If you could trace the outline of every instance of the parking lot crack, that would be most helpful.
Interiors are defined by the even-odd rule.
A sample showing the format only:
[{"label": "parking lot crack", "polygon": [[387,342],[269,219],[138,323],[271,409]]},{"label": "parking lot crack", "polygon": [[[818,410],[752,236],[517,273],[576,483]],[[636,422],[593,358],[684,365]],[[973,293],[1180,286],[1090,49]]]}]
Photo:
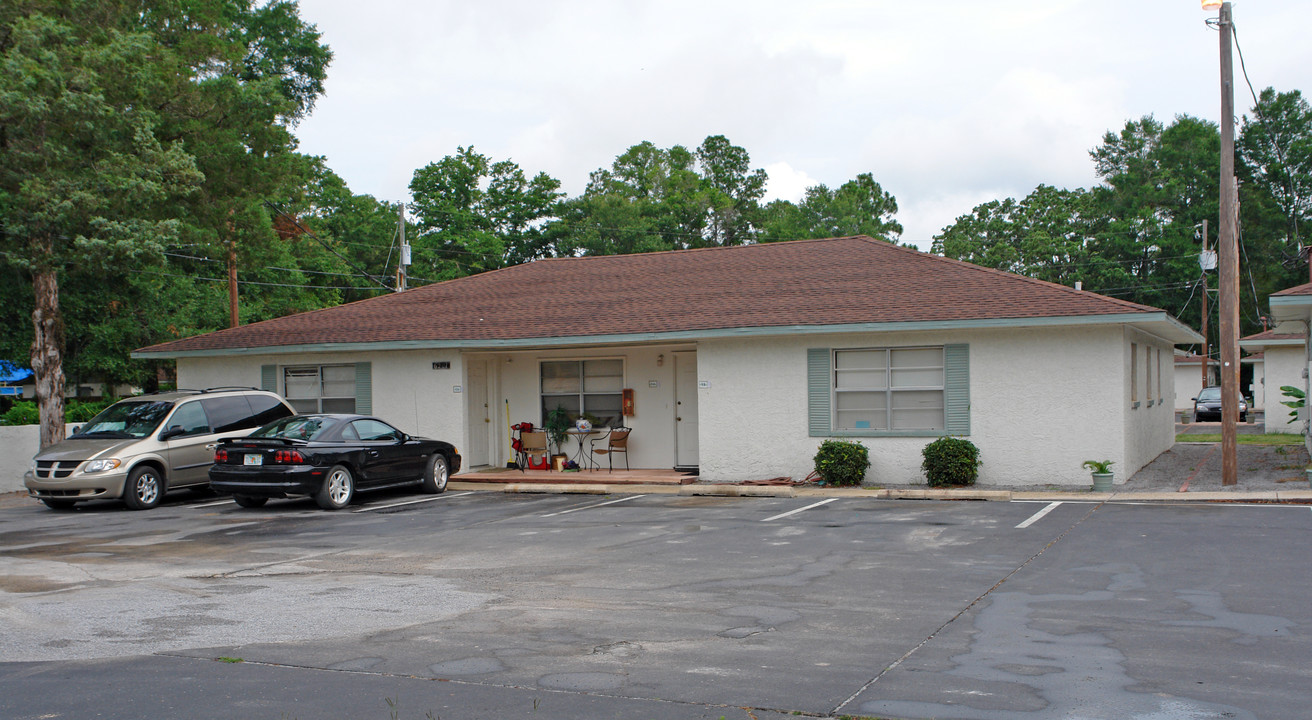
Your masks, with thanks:
[{"label": "parking lot crack", "polygon": [[838,715],[847,706],[868,689],[876,684],[879,680],[906,661],[969,611],[997,590],[1005,583],[1062,540],[1073,530],[1105,504],[1104,500],[1094,505],[1082,516],[1060,534],[978,596],[917,644],[908,650],[901,656],[882,670],[841,703],[834,708],[831,714]]}]

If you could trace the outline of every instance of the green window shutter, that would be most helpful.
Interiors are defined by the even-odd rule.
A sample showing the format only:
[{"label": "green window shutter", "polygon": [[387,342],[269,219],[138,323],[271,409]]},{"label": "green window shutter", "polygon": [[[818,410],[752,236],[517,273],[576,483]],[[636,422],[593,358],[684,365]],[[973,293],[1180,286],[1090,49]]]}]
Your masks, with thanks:
[{"label": "green window shutter", "polygon": [[809,348],[807,352],[808,392],[808,411],[809,435],[813,437],[821,437],[829,435],[831,431],[831,351],[827,348]]},{"label": "green window shutter", "polygon": [[970,435],[969,352],[969,346],[965,344],[950,344],[944,346],[945,382],[945,412],[946,432],[951,435]]},{"label": "green window shutter", "polygon": [[371,362],[361,362],[355,364],[356,374],[356,412],[360,414],[372,414]]},{"label": "green window shutter", "polygon": [[278,392],[277,375],[277,365],[261,365],[261,389],[270,392]]}]

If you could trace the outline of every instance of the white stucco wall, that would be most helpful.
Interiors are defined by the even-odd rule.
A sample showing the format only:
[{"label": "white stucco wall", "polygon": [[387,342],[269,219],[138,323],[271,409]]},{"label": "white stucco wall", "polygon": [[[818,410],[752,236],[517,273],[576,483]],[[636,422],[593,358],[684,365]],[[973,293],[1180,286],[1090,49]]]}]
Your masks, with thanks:
[{"label": "white stucco wall", "polygon": [[[411,351],[230,356],[218,358],[182,358],[178,360],[178,387],[261,386],[261,365],[272,364],[276,366],[372,362],[373,413],[409,433],[446,440],[469,452],[472,432],[485,434],[490,465],[503,465],[510,457],[506,407],[509,400],[509,423],[528,421],[541,426],[539,362],[546,359],[621,358],[625,367],[624,387],[634,389],[636,414],[625,421],[634,429],[630,442],[629,465],[634,468],[669,468],[674,466],[674,351],[681,347],[664,345],[587,350],[552,350],[505,353],[463,353],[453,350],[415,350]],[[471,407],[467,363],[486,361],[490,370],[488,379],[489,423]],[[450,361],[451,368],[433,369],[433,362]],[[566,445],[572,457],[577,446],[572,440]]]},{"label": "white stucco wall", "polygon": [[[970,350],[971,440],[981,451],[980,485],[1089,485],[1089,473],[1080,466],[1085,459],[1111,459],[1125,466],[1123,331],[1117,326],[1043,330],[995,330],[790,337],[762,340],[711,340],[699,344],[700,379],[710,384],[700,393],[702,479],[727,481],[757,479],[785,475],[800,479],[812,470],[815,451],[825,438],[809,437],[807,422],[806,349],[813,347],[875,347],[968,343]],[[921,449],[934,438],[860,438],[870,450],[872,466],[865,481],[875,484],[923,484]],[[1162,416],[1169,428],[1170,414]]]},{"label": "white stucco wall", "polygon": [[[463,385],[461,357],[457,351],[414,350],[365,353],[312,353],[262,356],[248,355],[207,358],[179,358],[178,363],[178,387],[197,388],[224,386],[261,387],[261,365],[270,364],[278,366],[370,362],[372,375],[373,413],[408,433],[445,440],[459,446],[466,443],[463,394],[454,392],[454,387]],[[451,369],[433,370],[433,361],[450,361]]]},{"label": "white stucco wall", "polygon": [[1201,368],[1199,363],[1184,363],[1175,365],[1174,373],[1175,381],[1175,396],[1174,409],[1181,411],[1188,411],[1192,413],[1193,405],[1192,398],[1196,398],[1203,386],[1201,374]]},{"label": "white stucco wall", "polygon": [[[1173,395],[1175,388],[1172,375],[1173,367],[1173,346],[1158,338],[1127,327],[1122,347],[1124,380],[1122,401],[1124,444],[1124,453],[1113,468],[1117,485],[1123,483],[1136,472],[1174,444],[1175,435],[1174,420],[1176,399]],[[1133,377],[1137,372],[1137,400],[1132,397]],[[1137,352],[1131,350],[1132,346],[1137,346]],[[1135,364],[1130,366],[1133,355]]]},{"label": "white stucco wall", "polygon": [[[968,343],[970,356],[971,439],[981,450],[980,486],[1088,486],[1089,474],[1080,464],[1087,459],[1113,459],[1119,483],[1172,444],[1174,393],[1171,346],[1155,338],[1133,334],[1134,342],[1160,349],[1164,387],[1151,406],[1130,407],[1128,373],[1130,332],[1118,326],[1092,326],[1073,329],[1024,329],[824,335],[707,340],[697,343],[699,424],[700,466],[704,481],[735,481],[787,476],[801,479],[812,471],[814,454],[824,438],[808,435],[806,350],[813,347],[879,347]],[[335,353],[179,359],[179,386],[259,385],[261,365],[372,362],[374,413],[407,431],[470,447],[470,431],[487,435],[490,464],[502,466],[509,456],[506,420],[541,423],[539,361],[546,359],[623,358],[625,365],[624,387],[634,389],[637,413],[626,421],[633,429],[629,460],[634,468],[668,468],[675,465],[675,351],[694,349],[691,345],[487,353],[415,350],[380,353]],[[872,453],[868,484],[922,484],[921,450],[933,437],[861,438]],[[471,407],[466,369],[471,362],[488,363],[489,423]],[[434,361],[450,361],[450,369],[433,369]]]},{"label": "white stucco wall", "polygon": [[[0,426],[0,493],[26,491],[22,483],[23,475],[30,468],[32,459],[40,449],[39,425],[22,425],[20,426]],[[65,427],[66,437],[77,424],[69,423]]]},{"label": "white stucco wall", "polygon": [[1308,381],[1302,376],[1307,366],[1305,349],[1301,346],[1275,345],[1264,348],[1264,371],[1266,380],[1267,400],[1264,422],[1266,432],[1301,432],[1301,422],[1289,418],[1289,408],[1280,404],[1285,399],[1279,388],[1287,385],[1306,390]]},{"label": "white stucco wall", "polygon": [[[495,389],[499,387],[496,430],[493,434],[493,464],[503,464],[508,458],[505,412],[506,401],[509,401],[511,423],[529,421],[540,427],[544,421],[540,405],[540,362],[547,360],[622,359],[624,364],[624,387],[634,390],[635,414],[624,420],[633,431],[629,443],[629,467],[634,468],[672,468],[675,464],[675,406],[674,402],[675,364],[673,353],[679,348],[690,350],[691,346],[655,345],[583,350],[573,349],[529,351],[491,355],[471,353],[470,358],[491,358],[496,377],[490,381]],[[566,443],[571,458],[578,445],[572,440]]]}]

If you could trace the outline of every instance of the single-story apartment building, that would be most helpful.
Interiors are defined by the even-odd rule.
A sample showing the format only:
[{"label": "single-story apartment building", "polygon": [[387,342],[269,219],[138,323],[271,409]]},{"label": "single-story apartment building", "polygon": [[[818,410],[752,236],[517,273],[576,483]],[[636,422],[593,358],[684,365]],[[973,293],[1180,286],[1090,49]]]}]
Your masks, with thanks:
[{"label": "single-story apartment building", "polygon": [[[1195,353],[1187,353],[1177,350],[1174,356],[1175,380],[1175,409],[1180,412],[1188,412],[1191,418],[1193,409],[1193,399],[1197,397],[1202,388],[1219,384],[1219,361],[1214,358],[1205,358]],[[1207,367],[1207,377],[1205,382],[1202,374],[1204,362]]]},{"label": "single-story apartment building", "polygon": [[611,425],[630,426],[629,453],[633,468],[697,468],[703,481],[739,481],[809,474],[819,443],[833,437],[862,441],[870,450],[869,484],[923,483],[921,448],[941,435],[964,436],[981,449],[980,485],[1089,485],[1082,461],[1113,459],[1120,483],[1174,444],[1173,346],[1201,342],[1201,337],[1162,310],[944,258],[861,236],[629,255],[547,259],[360,301],[141,348],[133,357],[176,359],[179,387],[250,385],[277,390],[301,410],[370,412],[414,433],[456,442],[468,467],[503,466],[510,456],[508,426],[525,420],[540,425],[557,406]]},{"label": "single-story apartment building", "polygon": [[[1310,394],[1309,372],[1312,355],[1312,343],[1309,339],[1309,329],[1312,325],[1312,282],[1272,293],[1268,298],[1271,314],[1276,323],[1273,332],[1288,336],[1280,344],[1265,344],[1267,360],[1266,372],[1270,406],[1267,415],[1267,429],[1271,431],[1273,421],[1281,421],[1285,432],[1300,432],[1305,424],[1308,410],[1304,409],[1302,420],[1291,420],[1286,413],[1278,412],[1279,405],[1275,397],[1281,385],[1290,385]],[[1312,437],[1305,441],[1312,451]],[[1273,351],[1279,356],[1272,358]]]},{"label": "single-story apartment building", "polygon": [[1290,386],[1306,390],[1307,379],[1305,375],[1307,364],[1306,340],[1303,332],[1293,323],[1285,322],[1284,326],[1240,338],[1240,348],[1251,355],[1242,360],[1254,365],[1252,388],[1254,407],[1264,407],[1264,432],[1300,432],[1301,422],[1290,416],[1289,408],[1281,404],[1285,399],[1280,388]]}]

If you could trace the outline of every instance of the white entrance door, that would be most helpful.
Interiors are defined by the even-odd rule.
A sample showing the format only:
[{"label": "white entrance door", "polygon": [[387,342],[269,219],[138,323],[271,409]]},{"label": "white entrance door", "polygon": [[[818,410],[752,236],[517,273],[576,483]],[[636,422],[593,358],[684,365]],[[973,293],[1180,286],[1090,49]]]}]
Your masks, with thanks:
[{"label": "white entrance door", "polygon": [[695,352],[673,352],[675,367],[675,407],[676,467],[695,467],[699,464],[698,394],[696,356]]},{"label": "white entrance door", "polygon": [[490,449],[490,440],[496,415],[490,404],[490,397],[488,377],[488,362],[483,359],[469,359],[467,363],[467,374],[468,430],[469,444],[467,452],[463,459],[465,467],[472,467],[491,464]]}]

